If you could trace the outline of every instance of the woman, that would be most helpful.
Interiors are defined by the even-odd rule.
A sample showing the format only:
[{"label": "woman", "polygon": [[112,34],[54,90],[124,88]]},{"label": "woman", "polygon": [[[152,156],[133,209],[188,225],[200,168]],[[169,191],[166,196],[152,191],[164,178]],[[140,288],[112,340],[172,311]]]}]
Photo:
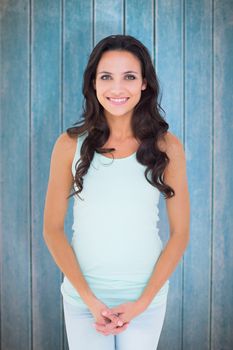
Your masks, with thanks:
[{"label": "woman", "polygon": [[[162,109],[158,103],[159,89],[158,80],[148,51],[144,45],[132,36],[116,35],[103,38],[93,50],[84,73],[83,93],[86,102],[81,120],[57,138],[52,154],[49,179],[44,212],[44,239],[56,263],[65,275],[61,288],[63,299],[65,322],[69,346],[70,350],[83,349],[155,350],[157,346],[164,321],[169,287],[169,278],[180,260],[187,246],[189,239],[190,208],[184,149],[179,139],[168,131],[168,125],[160,113]],[[158,232],[158,205],[160,192],[165,196],[170,229],[170,238],[164,250]],[[64,230],[64,222],[68,204],[68,199],[74,195],[74,217],[72,242],[69,246]]]}]

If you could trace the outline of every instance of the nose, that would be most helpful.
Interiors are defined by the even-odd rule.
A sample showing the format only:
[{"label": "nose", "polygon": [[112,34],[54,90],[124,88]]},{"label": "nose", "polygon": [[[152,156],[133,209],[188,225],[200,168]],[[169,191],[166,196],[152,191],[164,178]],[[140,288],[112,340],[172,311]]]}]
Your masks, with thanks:
[{"label": "nose", "polygon": [[121,90],[122,91],[117,90],[119,91],[114,90],[110,90],[109,95],[109,97],[115,98],[119,98],[128,97],[128,94],[125,92]]},{"label": "nose", "polygon": [[111,84],[110,89],[110,93],[115,96],[120,96],[124,95],[125,92],[124,83],[121,82],[123,81],[113,81]]}]

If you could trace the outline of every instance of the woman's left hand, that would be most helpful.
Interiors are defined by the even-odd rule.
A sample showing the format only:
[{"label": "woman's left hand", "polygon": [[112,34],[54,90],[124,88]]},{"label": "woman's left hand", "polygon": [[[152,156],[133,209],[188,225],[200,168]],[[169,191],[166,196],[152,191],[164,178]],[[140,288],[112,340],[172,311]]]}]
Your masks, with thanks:
[{"label": "woman's left hand", "polygon": [[[109,308],[106,310],[102,310],[102,315],[107,318],[109,317],[107,316],[114,314],[118,316],[123,322],[123,324],[121,327],[126,323],[128,324],[133,318],[137,316],[142,312],[145,310],[141,307],[141,305],[136,302],[128,302],[117,306],[113,308]],[[112,322],[109,323],[104,326],[96,322],[95,325],[96,325],[96,329],[97,331],[106,335],[106,331],[108,331],[108,334],[113,334],[116,329],[116,325]]]}]

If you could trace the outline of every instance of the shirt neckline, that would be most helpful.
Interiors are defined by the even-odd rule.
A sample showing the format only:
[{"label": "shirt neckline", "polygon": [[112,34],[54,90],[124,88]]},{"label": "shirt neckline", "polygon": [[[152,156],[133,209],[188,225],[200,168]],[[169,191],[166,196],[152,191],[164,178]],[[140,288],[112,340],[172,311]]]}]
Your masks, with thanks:
[{"label": "shirt neckline", "polygon": [[102,154],[101,154],[97,152],[96,152],[99,157],[104,159],[115,161],[128,160],[126,159],[134,158],[137,152],[136,150],[135,152],[134,152],[128,156],[120,158],[112,157],[107,157]]}]

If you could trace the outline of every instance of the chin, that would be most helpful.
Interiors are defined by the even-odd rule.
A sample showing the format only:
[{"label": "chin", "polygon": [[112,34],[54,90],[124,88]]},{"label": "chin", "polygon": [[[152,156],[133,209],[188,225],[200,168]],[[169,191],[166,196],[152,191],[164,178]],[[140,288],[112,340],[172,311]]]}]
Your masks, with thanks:
[{"label": "chin", "polygon": [[106,109],[105,108],[105,112],[110,115],[114,116],[119,117],[129,114],[133,112],[133,108],[132,110],[121,111],[118,111],[118,112],[114,110],[113,111]]}]

